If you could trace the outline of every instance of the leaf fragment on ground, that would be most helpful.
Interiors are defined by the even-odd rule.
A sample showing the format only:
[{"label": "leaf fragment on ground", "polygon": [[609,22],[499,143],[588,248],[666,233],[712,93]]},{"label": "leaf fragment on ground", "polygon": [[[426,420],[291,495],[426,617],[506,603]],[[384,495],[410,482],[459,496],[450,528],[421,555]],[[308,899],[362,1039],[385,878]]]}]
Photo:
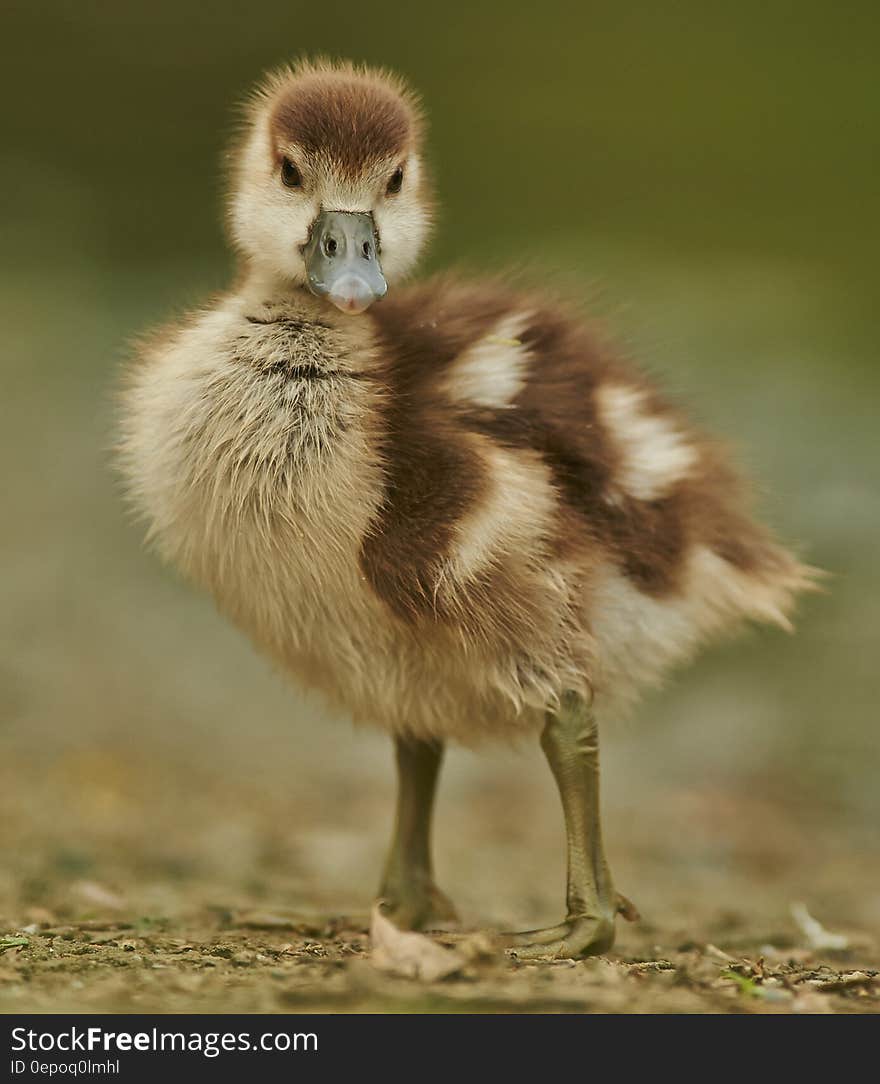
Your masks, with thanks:
[{"label": "leaf fragment on ground", "polygon": [[762,992],[755,980],[742,974],[735,970],[731,969],[722,970],[720,977],[735,983],[742,995],[753,997],[762,997]]},{"label": "leaf fragment on ground", "polygon": [[377,969],[403,977],[417,979],[424,982],[433,982],[460,972],[468,962],[468,956],[461,951],[444,947],[422,934],[416,932],[401,930],[382,913],[380,900],[374,906],[371,913],[370,938],[372,947],[371,962]]},{"label": "leaf fragment on ground", "polygon": [[2,936],[0,939],[0,954],[13,948],[27,947],[30,943],[29,938],[20,936]]},{"label": "leaf fragment on ground", "polygon": [[765,977],[763,970],[763,961],[759,961],[760,967],[748,964],[738,965],[753,973],[748,975],[735,966],[722,970],[719,978],[735,983],[741,995],[748,997],[761,999],[768,1002],[793,1003],[794,996],[790,990],[784,988],[778,979],[771,977],[765,982]]}]

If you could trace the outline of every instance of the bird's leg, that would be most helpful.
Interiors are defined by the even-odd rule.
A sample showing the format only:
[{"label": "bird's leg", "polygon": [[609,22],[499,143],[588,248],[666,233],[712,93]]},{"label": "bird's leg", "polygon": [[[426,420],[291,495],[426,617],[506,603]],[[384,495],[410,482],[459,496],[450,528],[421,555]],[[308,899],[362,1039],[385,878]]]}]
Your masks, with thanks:
[{"label": "bird's leg", "polygon": [[558,926],[505,936],[507,945],[520,957],[552,956],[565,958],[599,954],[611,948],[614,940],[614,925],[618,904],[602,845],[599,804],[598,728],[590,706],[581,696],[570,693],[563,697],[558,712],[549,715],[540,741],[559,789],[567,834],[567,919]]},{"label": "bird's leg", "polygon": [[392,841],[381,884],[380,895],[386,902],[386,912],[399,927],[418,929],[456,922],[457,916],[453,905],[434,883],[431,856],[431,823],[436,786],[443,755],[443,743],[425,741],[397,736],[395,740],[398,786],[395,826]]}]

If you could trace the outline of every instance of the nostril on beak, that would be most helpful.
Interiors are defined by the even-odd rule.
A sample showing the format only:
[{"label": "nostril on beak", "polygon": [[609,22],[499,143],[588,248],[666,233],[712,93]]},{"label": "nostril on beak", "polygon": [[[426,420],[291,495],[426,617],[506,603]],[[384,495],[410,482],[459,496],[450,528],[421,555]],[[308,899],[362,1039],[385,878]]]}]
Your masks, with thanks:
[{"label": "nostril on beak", "polygon": [[387,293],[387,285],[381,267],[381,245],[371,212],[320,211],[312,224],[308,240],[302,251],[307,277],[308,288],[318,297],[326,298],[339,309],[349,314],[360,313]]}]

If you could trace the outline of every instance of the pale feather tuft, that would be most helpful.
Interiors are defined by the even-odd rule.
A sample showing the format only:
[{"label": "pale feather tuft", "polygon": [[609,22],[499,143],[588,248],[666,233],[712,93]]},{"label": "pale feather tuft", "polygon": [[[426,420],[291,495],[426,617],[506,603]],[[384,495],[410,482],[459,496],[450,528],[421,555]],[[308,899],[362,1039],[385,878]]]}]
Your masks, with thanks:
[{"label": "pale feather tuft", "polygon": [[675,485],[687,477],[698,461],[698,453],[671,418],[653,413],[646,406],[647,395],[641,389],[607,383],[598,389],[597,398],[600,417],[609,432],[621,458],[615,478],[616,485],[627,495],[639,500],[650,501],[666,496]]}]

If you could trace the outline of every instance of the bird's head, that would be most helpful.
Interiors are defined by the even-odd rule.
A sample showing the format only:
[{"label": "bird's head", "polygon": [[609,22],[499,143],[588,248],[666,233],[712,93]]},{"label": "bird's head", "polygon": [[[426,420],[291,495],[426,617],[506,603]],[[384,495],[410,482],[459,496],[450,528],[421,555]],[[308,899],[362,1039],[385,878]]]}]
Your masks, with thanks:
[{"label": "bird's head", "polygon": [[432,223],[430,188],[421,156],[422,118],[416,99],[402,81],[386,72],[342,64],[319,62],[301,64],[271,75],[257,91],[249,107],[245,132],[232,158],[229,222],[233,242],[251,265],[308,290],[347,313],[361,313],[416,263]]}]

